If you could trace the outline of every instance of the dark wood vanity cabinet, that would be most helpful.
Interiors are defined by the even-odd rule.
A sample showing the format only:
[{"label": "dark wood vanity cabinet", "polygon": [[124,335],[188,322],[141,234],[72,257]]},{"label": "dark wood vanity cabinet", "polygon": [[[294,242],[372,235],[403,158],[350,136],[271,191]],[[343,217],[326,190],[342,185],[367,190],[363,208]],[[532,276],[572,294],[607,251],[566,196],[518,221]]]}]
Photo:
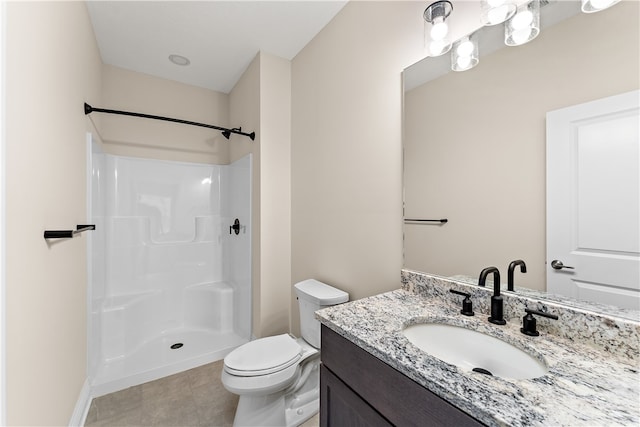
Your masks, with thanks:
[{"label": "dark wood vanity cabinet", "polygon": [[321,361],[321,384],[320,423],[321,427],[368,426],[483,426],[481,423],[367,352],[322,324]]}]

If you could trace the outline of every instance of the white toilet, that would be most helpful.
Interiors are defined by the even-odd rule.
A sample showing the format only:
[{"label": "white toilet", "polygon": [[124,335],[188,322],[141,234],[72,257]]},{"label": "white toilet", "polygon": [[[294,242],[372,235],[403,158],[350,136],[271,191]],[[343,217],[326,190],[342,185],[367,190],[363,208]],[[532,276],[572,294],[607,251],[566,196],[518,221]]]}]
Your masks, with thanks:
[{"label": "white toilet", "polygon": [[315,319],[314,312],[324,307],[338,304],[348,301],[347,293],[313,279],[309,279],[295,284],[300,314],[300,323],[302,338],[297,339],[289,334],[285,334],[258,339],[240,346],[227,355],[224,360],[224,368],[221,379],[224,386],[227,390],[240,396],[233,426],[298,426],[318,412],[319,404],[320,322]]}]

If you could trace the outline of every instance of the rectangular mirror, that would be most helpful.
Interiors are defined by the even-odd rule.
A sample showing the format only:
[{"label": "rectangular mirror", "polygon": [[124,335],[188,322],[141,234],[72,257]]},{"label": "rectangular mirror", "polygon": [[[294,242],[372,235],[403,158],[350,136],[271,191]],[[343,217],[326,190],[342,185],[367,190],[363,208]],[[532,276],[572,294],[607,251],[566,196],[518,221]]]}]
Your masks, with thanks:
[{"label": "rectangular mirror", "polygon": [[546,2],[541,11],[541,33],[536,39],[522,46],[498,48],[490,39],[503,38],[503,25],[480,28],[479,66],[464,72],[450,72],[450,54],[426,59],[404,70],[404,216],[410,219],[448,219],[447,223],[421,223],[404,221],[404,264],[406,268],[447,277],[466,278],[476,282],[480,271],[487,266],[498,266],[506,283],[507,267],[512,260],[526,260],[527,273],[523,274],[516,268],[515,286],[546,292],[546,270],[550,261],[546,259],[546,156],[554,154],[546,152],[546,114],[551,111],[639,89],[640,83],[639,2],[623,1],[604,11],[590,14],[580,13],[580,1]]}]

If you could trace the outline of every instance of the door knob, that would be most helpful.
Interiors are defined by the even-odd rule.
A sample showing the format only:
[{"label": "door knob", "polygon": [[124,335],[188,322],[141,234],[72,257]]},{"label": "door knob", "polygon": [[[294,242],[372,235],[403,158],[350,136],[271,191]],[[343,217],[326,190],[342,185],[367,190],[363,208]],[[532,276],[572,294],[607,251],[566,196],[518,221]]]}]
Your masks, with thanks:
[{"label": "door knob", "polygon": [[553,260],[551,263],[551,267],[554,269],[558,270],[567,269],[574,269],[574,267],[569,266],[565,266],[562,262],[562,261],[557,260]]}]

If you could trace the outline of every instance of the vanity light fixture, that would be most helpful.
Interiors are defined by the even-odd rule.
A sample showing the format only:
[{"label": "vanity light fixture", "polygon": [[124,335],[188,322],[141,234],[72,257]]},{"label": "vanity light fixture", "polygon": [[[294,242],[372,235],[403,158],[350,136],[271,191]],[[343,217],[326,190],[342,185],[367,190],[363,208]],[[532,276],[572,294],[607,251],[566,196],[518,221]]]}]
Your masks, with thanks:
[{"label": "vanity light fixture", "polygon": [[505,23],[505,44],[508,46],[516,46],[524,44],[536,38],[540,31],[540,0],[534,0],[518,7],[516,14]]},{"label": "vanity light fixture", "polygon": [[516,11],[516,6],[512,0],[480,0],[481,16],[482,25],[489,26],[496,25],[504,22],[513,16]]},{"label": "vanity light fixture", "polygon": [[585,13],[591,13],[600,11],[608,8],[614,5],[621,0],[582,0],[581,10]]},{"label": "vanity light fixture", "polygon": [[453,71],[465,71],[474,67],[479,63],[478,46],[478,37],[476,32],[462,38],[454,43],[453,46],[451,56],[451,67]]},{"label": "vanity light fixture", "polygon": [[[535,39],[540,34],[540,8],[555,0],[527,0],[523,3],[519,0],[480,0],[480,20],[486,27],[504,23],[504,43],[508,46],[517,46],[525,44]],[[440,56],[451,51],[451,68],[455,71],[464,71],[472,68],[479,64],[477,33],[462,38],[456,41],[451,40],[446,21],[453,9],[451,1],[443,0],[433,1],[424,11],[423,18],[430,26],[425,25],[424,39],[427,47],[428,56],[433,57]],[[596,12],[609,8],[622,0],[581,0],[582,11],[586,13]],[[429,36],[426,35],[429,28]]]}]

